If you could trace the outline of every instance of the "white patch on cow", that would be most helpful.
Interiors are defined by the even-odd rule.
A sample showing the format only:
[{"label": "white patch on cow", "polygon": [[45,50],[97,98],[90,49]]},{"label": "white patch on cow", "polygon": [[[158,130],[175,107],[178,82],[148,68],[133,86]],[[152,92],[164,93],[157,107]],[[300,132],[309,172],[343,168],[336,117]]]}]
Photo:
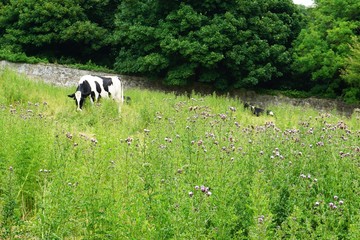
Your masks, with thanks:
[{"label": "white patch on cow", "polygon": [[112,96],[112,100],[113,98],[119,105],[119,112],[121,112],[121,105],[122,105],[124,101],[124,97],[123,92],[124,91],[123,84],[119,78],[120,77],[114,76],[105,76],[103,77],[111,78],[113,84],[108,87],[110,95]]},{"label": "white patch on cow", "polygon": [[75,97],[77,102],[77,110],[81,111],[80,106],[81,95],[82,95],[80,91],[78,91],[75,93]]}]

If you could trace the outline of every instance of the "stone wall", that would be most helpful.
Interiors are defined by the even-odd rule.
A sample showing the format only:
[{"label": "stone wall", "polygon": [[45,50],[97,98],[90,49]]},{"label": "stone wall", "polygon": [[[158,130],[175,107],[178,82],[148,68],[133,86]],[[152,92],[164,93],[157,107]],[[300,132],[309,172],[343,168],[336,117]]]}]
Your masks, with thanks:
[{"label": "stone wall", "polygon": [[[75,86],[82,75],[90,74],[101,75],[112,75],[112,74],[100,72],[96,72],[76,69],[54,64],[36,64],[16,63],[12,63],[5,61],[0,61],[0,70],[7,68],[11,69],[16,72],[23,74],[32,79],[41,80],[47,83],[57,85],[69,87],[70,86]],[[307,106],[312,107],[321,111],[329,111],[336,109],[340,113],[348,116],[352,113],[354,108],[359,108],[359,106],[353,105],[349,105],[337,100],[332,100],[312,98],[302,99],[295,99],[282,96],[259,95],[251,91],[235,91],[228,94],[243,101],[247,101],[264,108],[269,105],[274,105],[291,104],[295,106]],[[174,91],[179,93],[190,92],[194,89],[197,92],[208,94],[212,93],[213,89],[204,87],[203,85],[195,86],[191,88],[174,88],[161,86],[160,84],[145,80],[145,78],[120,75],[126,88],[132,88],[151,89],[163,91]]]},{"label": "stone wall", "polygon": [[[50,84],[67,87],[72,86],[76,86],[81,76],[88,74],[103,75],[115,75],[109,73],[89,71],[76,69],[54,64],[35,64],[17,63],[13,63],[6,61],[0,61],[0,70],[7,68],[19,73],[25,75],[29,78],[43,81]],[[121,76],[124,81],[124,84],[129,88],[135,88],[133,87],[144,88],[151,87],[144,79],[137,77],[125,76]]]}]

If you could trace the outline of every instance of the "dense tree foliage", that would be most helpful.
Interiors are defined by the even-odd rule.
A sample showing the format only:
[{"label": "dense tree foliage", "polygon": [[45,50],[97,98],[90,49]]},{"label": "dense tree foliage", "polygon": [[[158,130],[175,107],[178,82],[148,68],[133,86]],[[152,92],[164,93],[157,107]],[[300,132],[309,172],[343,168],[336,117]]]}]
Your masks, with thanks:
[{"label": "dense tree foliage", "polygon": [[349,86],[349,87],[345,93],[345,99],[349,101],[350,102],[357,102],[360,98],[360,42],[356,39],[354,39],[354,42],[356,42],[352,48],[351,47],[351,52],[349,57],[345,60],[345,69],[342,73],[342,77]]},{"label": "dense tree foliage", "polygon": [[340,74],[345,65],[346,59],[350,52],[350,46],[356,41],[354,37],[360,33],[359,25],[360,15],[360,2],[356,0],[320,0],[316,1],[317,7],[311,11],[309,23],[307,27],[303,29],[295,43],[295,48],[293,69],[298,75],[300,82],[310,78],[312,82],[307,81],[304,87],[313,88],[314,93],[318,92],[325,93],[330,96],[335,96],[341,94],[343,89],[346,88],[346,83],[341,79]]},{"label": "dense tree foliage", "polygon": [[114,12],[118,3],[116,0],[105,0],[103,1],[91,0],[86,1],[82,0],[10,0],[0,8],[0,44],[8,48],[12,51],[24,52],[29,55],[33,55],[43,57],[50,59],[67,59],[72,58],[76,61],[87,61],[92,60],[101,63],[107,63],[106,57],[106,53],[110,53],[109,48],[111,45],[111,32],[113,28],[113,22]]},{"label": "dense tree foliage", "polygon": [[141,75],[159,80],[168,85],[180,86],[200,82],[224,90],[235,88],[268,88],[306,90],[312,94],[332,97],[341,96],[352,102],[360,100],[357,65],[359,57],[360,11],[360,2],[356,0],[315,0],[315,7],[309,8],[293,4],[292,0],[259,0],[255,1],[239,0],[220,1],[216,0],[193,1],[189,0],[179,1],[151,0],[143,1],[131,0],[0,0],[0,58],[12,60],[34,62],[41,58],[51,62],[68,63],[83,63],[111,68],[121,73]]},{"label": "dense tree foliage", "polygon": [[167,84],[176,85],[184,85],[193,81],[198,81],[214,84],[218,88],[254,86],[264,82],[275,81],[289,72],[288,66],[291,62],[290,54],[291,44],[300,29],[299,15],[296,6],[289,0],[274,0],[250,1],[241,0],[233,1],[174,1],[170,5],[161,0],[143,1],[122,1],[116,20],[117,29],[115,33],[120,49],[118,58],[115,65],[117,70],[127,73],[151,75],[163,79]]}]

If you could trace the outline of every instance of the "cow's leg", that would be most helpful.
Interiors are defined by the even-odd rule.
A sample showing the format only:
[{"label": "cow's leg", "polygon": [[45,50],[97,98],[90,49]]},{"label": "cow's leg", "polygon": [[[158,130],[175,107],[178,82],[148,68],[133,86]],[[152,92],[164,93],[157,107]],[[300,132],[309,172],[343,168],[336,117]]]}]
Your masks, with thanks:
[{"label": "cow's leg", "polygon": [[95,92],[91,92],[90,96],[90,100],[93,105],[96,100],[97,100]]}]

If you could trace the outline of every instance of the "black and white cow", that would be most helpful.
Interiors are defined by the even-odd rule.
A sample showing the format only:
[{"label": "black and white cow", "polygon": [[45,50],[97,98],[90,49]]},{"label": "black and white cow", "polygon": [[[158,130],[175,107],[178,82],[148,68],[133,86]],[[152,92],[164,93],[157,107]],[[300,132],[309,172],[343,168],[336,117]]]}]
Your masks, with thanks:
[{"label": "black and white cow", "polygon": [[[259,116],[265,112],[265,109],[259,108],[260,107],[256,107],[252,105],[251,104],[250,110],[251,108],[252,113],[257,116]],[[266,110],[266,114],[272,116],[274,116],[274,113],[270,110]]]},{"label": "black and white cow", "polygon": [[77,106],[77,110],[81,111],[85,100],[89,95],[91,103],[97,102],[99,98],[107,98],[111,97],[121,105],[124,101],[123,88],[123,84],[117,76],[103,76],[85,75],[81,77],[76,90],[74,94],[70,94],[67,96],[75,100]]}]

